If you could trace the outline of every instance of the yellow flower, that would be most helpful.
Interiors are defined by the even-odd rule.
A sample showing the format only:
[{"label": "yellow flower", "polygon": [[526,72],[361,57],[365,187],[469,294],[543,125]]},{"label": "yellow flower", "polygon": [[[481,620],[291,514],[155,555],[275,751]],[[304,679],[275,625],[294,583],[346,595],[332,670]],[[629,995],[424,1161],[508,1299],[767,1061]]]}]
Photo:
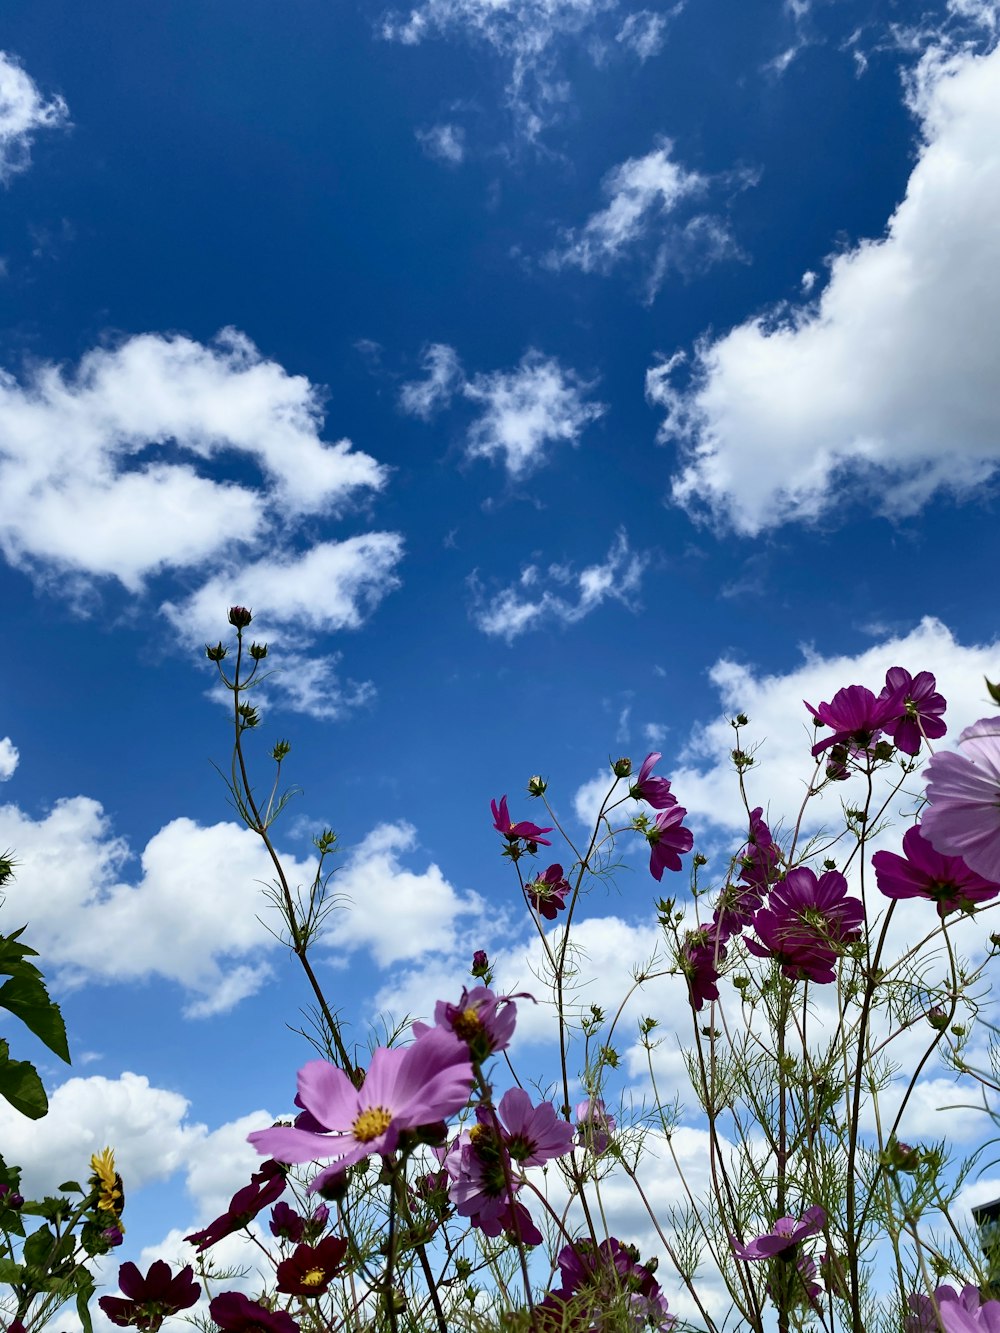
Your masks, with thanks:
[{"label": "yellow flower", "polygon": [[118,1218],[124,1207],[124,1192],[121,1177],[116,1171],[113,1148],[107,1147],[101,1152],[93,1155],[90,1160],[92,1174],[90,1180],[92,1189],[99,1191],[97,1206],[99,1210],[112,1213]]}]

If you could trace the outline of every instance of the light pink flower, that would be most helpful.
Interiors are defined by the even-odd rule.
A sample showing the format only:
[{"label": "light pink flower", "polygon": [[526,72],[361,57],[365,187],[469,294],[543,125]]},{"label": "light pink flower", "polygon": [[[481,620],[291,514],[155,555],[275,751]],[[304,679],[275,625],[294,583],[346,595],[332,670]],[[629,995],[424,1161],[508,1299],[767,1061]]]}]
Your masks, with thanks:
[{"label": "light pink flower", "polygon": [[987,717],[976,722],[962,732],[959,739],[961,753],[941,752],[931,758],[926,766],[928,806],[922,815],[921,831],[935,849],[946,855],[961,857],[969,868],[989,881],[1000,882],[1000,717]]}]

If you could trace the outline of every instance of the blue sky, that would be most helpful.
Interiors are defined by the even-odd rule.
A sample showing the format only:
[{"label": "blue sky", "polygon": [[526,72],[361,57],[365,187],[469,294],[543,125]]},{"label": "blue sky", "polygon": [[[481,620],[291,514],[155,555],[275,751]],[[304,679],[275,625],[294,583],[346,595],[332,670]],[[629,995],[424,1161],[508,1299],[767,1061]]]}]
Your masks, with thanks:
[{"label": "blue sky", "polygon": [[[302,789],[277,834],[292,869],[308,879],[309,836],[332,824],[344,848],[335,887],[351,898],[322,951],[323,974],[362,1043],[379,1012],[424,1014],[463,984],[473,948],[489,948],[503,984],[525,984],[530,930],[490,826],[489,798],[510,792],[515,819],[535,814],[520,793],[538,771],[576,834],[606,757],[657,749],[706,852],[740,838],[724,714],[744,707],[768,744],[758,801],[790,814],[807,761],[800,698],[815,702],[855,679],[878,688],[888,665],[935,670],[957,727],[984,712],[981,675],[1000,659],[991,577],[997,558],[1000,128],[999,10],[988,0],[925,5],[697,0],[641,9],[624,0],[427,0],[411,9],[368,3],[67,4],[56,0],[7,0],[0,26],[0,564],[4,610],[1,840],[21,857],[3,928],[28,927],[68,1021],[74,1070],[45,1065],[54,1111],[29,1133],[0,1111],[3,1134],[39,1179],[77,1174],[92,1149],[116,1141],[130,1193],[128,1255],[172,1253],[164,1209],[183,1235],[246,1179],[246,1130],[286,1108],[305,1046],[285,1029],[308,998],[294,969],[256,920],[262,855],[232,821],[213,762],[227,762],[229,735],[202,646],[225,635],[228,605],[247,604],[279,670],[266,684],[259,752],[290,738],[289,778]],[[626,848],[618,886],[587,901],[595,967],[612,989],[626,951],[655,944],[654,893],[639,847]],[[675,1014],[682,982],[674,977],[646,1005]]]}]

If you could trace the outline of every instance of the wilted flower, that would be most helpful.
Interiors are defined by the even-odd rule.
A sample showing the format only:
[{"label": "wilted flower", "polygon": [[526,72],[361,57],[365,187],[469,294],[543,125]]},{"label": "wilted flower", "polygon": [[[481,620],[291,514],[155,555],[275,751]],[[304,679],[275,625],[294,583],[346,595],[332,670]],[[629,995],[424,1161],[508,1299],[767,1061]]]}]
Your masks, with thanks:
[{"label": "wilted flower", "polygon": [[447,1118],[466,1104],[474,1076],[466,1047],[444,1028],[434,1028],[422,1033],[414,1043],[404,1048],[376,1048],[361,1089],[355,1087],[344,1071],[324,1060],[309,1061],[298,1073],[298,1098],[322,1133],[293,1126],[276,1126],[249,1134],[248,1139],[262,1153],[269,1153],[286,1163],[303,1163],[325,1158],[337,1159],[315,1177],[308,1188],[313,1191],[372,1153],[388,1154],[395,1151],[401,1133]]},{"label": "wilted flower", "polygon": [[872,858],[878,888],[887,898],[902,899],[920,896],[935,902],[941,915],[961,909],[965,910],[1000,894],[1000,883],[990,882],[970,869],[960,856],[948,856],[936,850],[924,835],[919,826],[912,826],[902,838],[903,856],[887,851],[877,852]]},{"label": "wilted flower", "polygon": [[938,851],[951,856],[961,856],[970,870],[993,882],[1000,881],[1000,717],[987,717],[964,729],[959,738],[961,753],[941,752],[932,756],[926,767],[928,806],[923,813],[921,826],[924,835]]},{"label": "wilted flower", "polygon": [[166,1317],[195,1305],[201,1293],[201,1287],[193,1278],[193,1268],[189,1264],[173,1277],[169,1265],[160,1259],[151,1263],[145,1278],[134,1263],[126,1262],[119,1268],[119,1287],[128,1299],[111,1296],[101,1296],[97,1302],[109,1319],[115,1324],[123,1327],[133,1325],[147,1333],[156,1333]]}]

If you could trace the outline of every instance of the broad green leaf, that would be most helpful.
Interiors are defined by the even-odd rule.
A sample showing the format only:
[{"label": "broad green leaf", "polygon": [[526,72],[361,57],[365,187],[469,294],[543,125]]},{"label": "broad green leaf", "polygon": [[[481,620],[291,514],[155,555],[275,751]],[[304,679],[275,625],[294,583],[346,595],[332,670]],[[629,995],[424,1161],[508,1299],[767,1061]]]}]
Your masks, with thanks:
[{"label": "broad green leaf", "polygon": [[9,1258],[0,1258],[0,1283],[10,1286],[12,1286],[21,1279],[22,1273],[20,1264]]},{"label": "broad green leaf", "polygon": [[37,951],[24,944],[18,942],[20,936],[27,927],[26,924],[8,936],[0,936],[0,974],[15,975],[33,975],[40,978],[41,973],[34,965],[25,961],[28,956],[37,957]]},{"label": "broad green leaf", "polygon": [[89,1305],[95,1291],[94,1279],[88,1270],[82,1267],[78,1269],[79,1283],[76,1299],[77,1312],[85,1333],[93,1333]]},{"label": "broad green leaf", "polygon": [[19,1112],[32,1119],[39,1119],[47,1113],[48,1103],[44,1088],[36,1070],[29,1062],[10,1060],[8,1043],[0,1039],[0,1096],[7,1100]]},{"label": "broad green leaf", "polygon": [[53,1052],[69,1064],[70,1058],[64,1021],[58,1005],[51,1000],[42,981],[36,977],[20,975],[11,977],[0,988],[0,1005],[20,1019]]}]

